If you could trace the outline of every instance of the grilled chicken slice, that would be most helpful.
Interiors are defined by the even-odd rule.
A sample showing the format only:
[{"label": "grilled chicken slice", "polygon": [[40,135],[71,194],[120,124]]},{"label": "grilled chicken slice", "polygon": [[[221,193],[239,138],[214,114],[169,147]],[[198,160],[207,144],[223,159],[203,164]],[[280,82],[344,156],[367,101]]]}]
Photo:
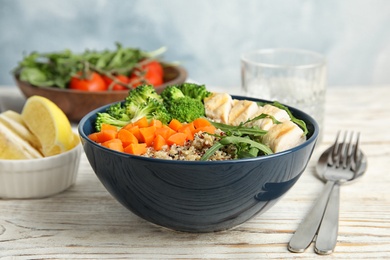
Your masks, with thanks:
[{"label": "grilled chicken slice", "polygon": [[239,125],[240,123],[244,122],[253,117],[253,116],[258,110],[258,106],[256,102],[245,100],[233,100],[233,105],[230,111],[229,116],[229,124],[235,126]]},{"label": "grilled chicken slice", "polygon": [[229,120],[229,114],[232,107],[233,101],[231,95],[230,95],[226,93],[213,93],[211,96],[204,99],[204,104],[206,116],[214,121],[223,123],[228,124]]},{"label": "grilled chicken slice", "polygon": [[273,125],[263,137],[262,142],[269,146],[273,152],[280,152],[289,149],[298,145],[302,143],[306,140],[302,129],[297,126],[296,124],[291,121],[285,121],[284,123],[278,124]]},{"label": "grilled chicken slice", "polygon": [[[281,122],[289,121],[291,120],[287,112],[284,110],[269,104],[267,104],[262,107],[258,107],[258,108],[257,112],[250,118],[253,118],[262,114],[272,115],[275,119]],[[274,124],[271,118],[262,118],[264,119],[257,120],[249,123],[248,125],[260,127],[258,128],[265,130],[269,130]]]}]

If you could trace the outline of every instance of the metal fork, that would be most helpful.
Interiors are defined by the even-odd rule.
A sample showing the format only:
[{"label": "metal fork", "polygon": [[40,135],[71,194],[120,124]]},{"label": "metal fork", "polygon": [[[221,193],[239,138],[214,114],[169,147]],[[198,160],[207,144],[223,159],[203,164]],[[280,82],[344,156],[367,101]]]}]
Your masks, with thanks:
[{"label": "metal fork", "polygon": [[318,232],[315,249],[316,253],[321,254],[329,254],[333,251],[337,241],[338,227],[339,203],[339,184],[355,179],[359,175],[362,158],[362,154],[359,148],[359,132],[357,136],[355,143],[353,143],[353,133],[350,134],[349,140],[347,143],[347,133],[345,133],[343,141],[339,143],[340,132],[338,132],[336,139],[333,145],[322,154],[320,158],[317,166],[323,166],[324,171],[318,173],[322,179],[327,181],[321,195],[317,200],[309,213],[299,226],[290,241],[288,248],[291,252],[304,252],[313,240],[318,230]]}]

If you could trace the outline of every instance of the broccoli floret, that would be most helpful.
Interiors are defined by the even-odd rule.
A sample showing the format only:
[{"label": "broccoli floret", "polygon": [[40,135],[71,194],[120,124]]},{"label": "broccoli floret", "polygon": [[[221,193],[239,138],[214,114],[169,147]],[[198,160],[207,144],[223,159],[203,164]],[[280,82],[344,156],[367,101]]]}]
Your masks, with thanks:
[{"label": "broccoli floret", "polygon": [[192,83],[182,83],[184,84],[176,85],[177,88],[181,90],[184,95],[192,98],[197,99],[203,102],[204,98],[205,98],[211,95],[211,92],[207,90],[205,85],[200,85]]},{"label": "broccoli floret", "polygon": [[121,101],[110,106],[106,111],[108,114],[117,119],[124,121],[130,121],[130,117],[128,116],[126,112],[126,108],[124,106],[123,107]]},{"label": "broccoli floret", "polygon": [[101,126],[103,123],[113,125],[119,128],[124,126],[131,122],[128,120],[121,120],[116,118],[112,116],[106,112],[102,112],[104,113],[97,113],[97,117],[95,123],[95,127],[96,131],[100,131],[101,130]]},{"label": "broccoli floret", "polygon": [[123,127],[129,123],[134,122],[145,116],[148,120],[157,119],[166,124],[170,123],[171,116],[164,105],[162,97],[158,95],[153,86],[149,85],[142,85],[130,91],[124,102],[120,102],[113,104],[107,108],[105,112],[101,113],[97,113],[97,117],[95,123],[95,127],[97,131],[101,131],[101,124],[105,123],[119,127]]},{"label": "broccoli floret", "polygon": [[[205,115],[205,111],[203,103],[203,98],[212,93],[207,91],[204,87],[195,84],[187,83],[183,84],[170,86],[164,89],[161,95],[164,101],[164,105],[165,105],[172,118],[174,118],[182,122],[190,122],[196,119]],[[184,91],[180,90],[183,89]]]},{"label": "broccoli floret", "polygon": [[179,120],[181,122],[191,122],[200,117],[206,116],[205,115],[205,109],[203,103],[199,100],[187,96],[179,98],[172,100],[171,100],[169,104],[166,104],[167,109],[170,114],[172,118]]},{"label": "broccoli floret", "polygon": [[153,98],[148,98],[147,101],[140,105],[135,109],[133,114],[132,117],[131,122],[135,122],[140,119],[140,118],[145,117],[149,120],[153,119],[157,119],[161,121],[164,124],[168,124],[170,121],[171,117],[169,113],[163,103]]},{"label": "broccoli floret", "polygon": [[163,100],[161,96],[156,92],[154,87],[151,85],[141,85],[134,89],[130,90],[128,95],[125,99],[124,106],[126,110],[126,114],[131,118],[133,118],[138,109],[150,100],[154,99],[163,104]]},{"label": "broccoli floret", "polygon": [[128,95],[125,99],[125,103],[127,104],[128,103],[141,104],[147,101],[148,98],[153,98],[161,102],[163,102],[163,100],[161,96],[156,92],[154,87],[151,85],[141,85],[129,91]]},{"label": "broccoli floret", "polygon": [[161,97],[163,98],[164,102],[168,103],[172,100],[183,97],[185,96],[181,90],[174,85],[173,85],[166,87],[161,93]]},{"label": "broccoli floret", "polygon": [[123,108],[121,101],[117,103],[113,104],[107,108],[105,112],[101,113],[97,113],[97,117],[95,123],[95,125],[96,131],[100,131],[102,123],[113,125],[118,127],[122,127],[129,123],[130,123],[130,117],[126,114],[126,110],[124,106]]}]

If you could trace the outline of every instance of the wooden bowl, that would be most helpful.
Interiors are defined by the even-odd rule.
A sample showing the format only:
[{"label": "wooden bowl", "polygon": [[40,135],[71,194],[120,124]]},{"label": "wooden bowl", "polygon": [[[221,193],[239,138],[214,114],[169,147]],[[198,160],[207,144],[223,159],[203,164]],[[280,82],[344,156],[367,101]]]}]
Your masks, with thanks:
[{"label": "wooden bowl", "polygon": [[[95,92],[64,89],[53,87],[38,87],[20,80],[17,74],[13,76],[18,86],[26,98],[35,95],[46,97],[55,103],[61,109],[62,109],[69,119],[74,122],[80,121],[83,116],[95,109],[104,105],[118,101],[123,101],[128,94],[128,90],[118,91]],[[161,86],[156,86],[156,90],[159,94],[165,88],[170,85],[179,84],[184,83],[187,77],[187,72],[182,66],[164,66],[164,82]]]}]

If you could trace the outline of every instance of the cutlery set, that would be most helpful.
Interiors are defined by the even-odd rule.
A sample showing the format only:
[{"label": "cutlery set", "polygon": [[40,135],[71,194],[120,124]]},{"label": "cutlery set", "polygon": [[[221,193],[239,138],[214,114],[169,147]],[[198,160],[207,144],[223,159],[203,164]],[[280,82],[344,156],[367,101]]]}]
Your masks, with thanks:
[{"label": "cutlery set", "polygon": [[333,145],[325,151],[320,157],[317,164],[316,169],[318,177],[326,183],[320,195],[309,212],[292,237],[288,245],[288,250],[295,253],[301,253],[305,251],[314,240],[315,244],[314,250],[317,254],[324,255],[331,254],[336,246],[338,233],[340,185],[354,181],[363,175],[367,166],[366,158],[359,147],[359,143],[360,133],[357,134],[345,132],[343,136],[343,140],[339,141],[341,135],[339,131]]}]

